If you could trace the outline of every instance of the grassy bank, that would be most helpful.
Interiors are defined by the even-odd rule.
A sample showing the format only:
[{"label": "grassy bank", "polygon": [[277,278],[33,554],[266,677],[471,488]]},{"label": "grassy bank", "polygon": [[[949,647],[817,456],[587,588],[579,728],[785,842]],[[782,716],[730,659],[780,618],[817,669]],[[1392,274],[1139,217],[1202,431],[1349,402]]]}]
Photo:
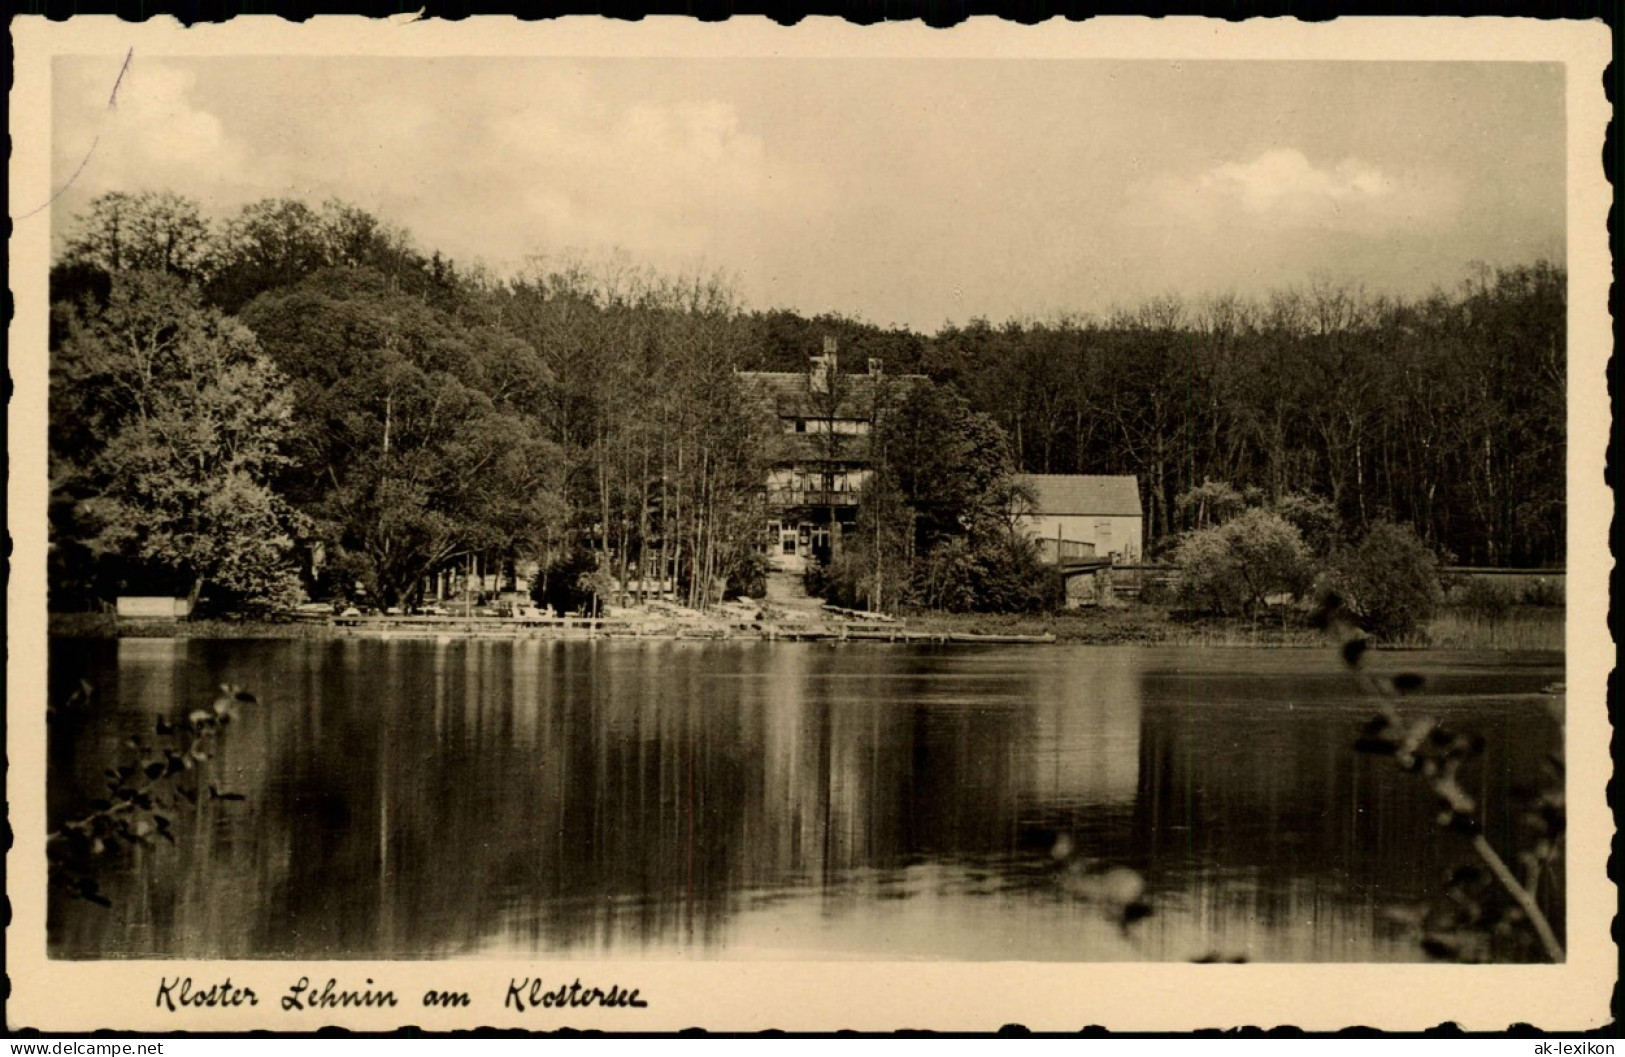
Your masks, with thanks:
[{"label": "grassy bank", "polygon": [[[1058,641],[1085,644],[1143,644],[1210,647],[1321,647],[1326,641],[1321,632],[1300,623],[1283,624],[1274,619],[1255,621],[1219,618],[1186,619],[1172,615],[1165,608],[1131,603],[1120,607],[1077,610],[1054,614],[909,614],[906,619],[910,629],[948,633],[1015,634],[1054,634]],[[1564,608],[1556,607],[1517,606],[1500,615],[1486,616],[1466,609],[1448,608],[1440,612],[1421,632],[1390,644],[1397,647],[1526,651],[1561,651],[1564,647]]]},{"label": "grassy bank", "polygon": [[1477,649],[1562,651],[1565,646],[1565,608],[1549,606],[1516,606],[1502,614],[1485,615],[1468,610],[1452,608],[1442,611],[1430,622],[1426,633],[1425,644],[1435,648],[1454,649]]},{"label": "grassy bank", "polygon": [[53,613],[48,616],[49,636],[63,638],[166,638],[239,639],[315,639],[333,637],[333,629],[322,624],[288,621],[224,620],[194,620],[172,621],[152,620],[120,621],[112,614],[82,613]]},{"label": "grassy bank", "polygon": [[1191,620],[1173,619],[1165,608],[1131,603],[1121,606],[1072,610],[1051,614],[975,614],[916,613],[905,616],[908,628],[930,632],[989,634],[1054,634],[1059,642],[1096,645],[1137,644],[1207,646],[1323,646],[1323,637],[1311,628],[1282,626],[1278,622],[1213,619]]}]

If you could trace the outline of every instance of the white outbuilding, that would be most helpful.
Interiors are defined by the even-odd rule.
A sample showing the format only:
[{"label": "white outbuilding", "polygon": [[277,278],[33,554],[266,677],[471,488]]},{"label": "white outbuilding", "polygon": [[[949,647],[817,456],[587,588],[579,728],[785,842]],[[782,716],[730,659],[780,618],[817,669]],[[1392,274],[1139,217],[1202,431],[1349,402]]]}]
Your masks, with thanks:
[{"label": "white outbuilding", "polygon": [[1118,564],[1138,563],[1143,553],[1143,514],[1137,479],[1131,475],[1020,474],[1016,479],[1030,490],[1034,503],[1021,517],[1031,536],[1048,544],[1058,540],[1057,554],[1075,550],[1065,544],[1090,544],[1096,557],[1110,557]]}]

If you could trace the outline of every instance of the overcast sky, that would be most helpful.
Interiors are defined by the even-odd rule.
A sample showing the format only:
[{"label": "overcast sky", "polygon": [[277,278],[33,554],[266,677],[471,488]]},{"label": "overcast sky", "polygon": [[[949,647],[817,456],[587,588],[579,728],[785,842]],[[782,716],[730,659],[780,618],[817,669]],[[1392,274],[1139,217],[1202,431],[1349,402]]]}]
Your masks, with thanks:
[{"label": "overcast sky", "polygon": [[145,60],[135,55],[111,109],[106,103],[124,56],[55,60],[54,169],[58,186],[85,165],[55,206],[56,227],[105,190],[169,189],[194,198],[220,217],[259,197],[344,198],[412,231],[420,247],[505,270],[529,255],[624,250],[635,260],[668,269],[702,266],[731,273],[751,307],[831,311],[933,331],[947,321],[1103,311],[1157,294],[1253,293],[1322,276],[1409,295],[1459,283],[1470,262],[1517,263],[1564,253],[1562,68],[1530,63],[1213,62],[1183,63],[1093,61],[258,58]]}]

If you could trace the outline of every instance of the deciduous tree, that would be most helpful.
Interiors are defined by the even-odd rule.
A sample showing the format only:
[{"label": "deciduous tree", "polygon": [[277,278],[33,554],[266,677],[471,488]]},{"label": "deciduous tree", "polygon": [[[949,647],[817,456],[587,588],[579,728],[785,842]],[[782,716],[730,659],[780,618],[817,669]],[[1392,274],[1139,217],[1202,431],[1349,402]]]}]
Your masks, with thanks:
[{"label": "deciduous tree", "polygon": [[138,271],[114,275],[106,307],[79,311],[70,320],[67,336],[52,357],[53,481],[62,511],[55,525],[91,551],[110,552],[170,570],[184,578],[193,603],[210,582],[249,606],[288,604],[297,592],[295,545],[305,523],[269,486],[286,459],[281,451],[293,411],[285,380],[245,327],[200,305],[196,294],[168,272]]}]

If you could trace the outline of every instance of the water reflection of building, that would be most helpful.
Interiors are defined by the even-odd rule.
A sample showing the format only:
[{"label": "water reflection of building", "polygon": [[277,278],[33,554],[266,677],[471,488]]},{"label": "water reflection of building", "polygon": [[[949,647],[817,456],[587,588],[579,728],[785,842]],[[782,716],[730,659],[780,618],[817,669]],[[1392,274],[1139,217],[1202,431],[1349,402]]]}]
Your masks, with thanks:
[{"label": "water reflection of building", "polygon": [[[978,653],[735,643],[509,644],[458,642],[290,643],[280,687],[268,688],[266,709],[232,733],[231,770],[250,799],[240,812],[215,812],[211,829],[183,849],[189,869],[145,876],[154,908],[143,920],[168,937],[127,940],[167,952],[203,928],[216,955],[417,956],[481,947],[495,928],[520,949],[562,949],[631,943],[709,943],[750,894],[887,876],[917,864],[1007,857],[1036,804],[1072,808],[1114,801],[1132,790],[1133,776],[1115,756],[1134,737],[1133,702],[1114,666],[1072,670],[1031,653],[1003,666]],[[127,681],[159,680],[139,695],[173,697],[180,660],[149,666],[132,657]]]},{"label": "water reflection of building", "polygon": [[[1064,827],[1089,857],[1143,872],[1157,912],[1141,926],[1151,956],[1184,959],[1210,953],[1317,959],[1405,956],[1372,924],[1389,901],[1420,890],[1452,865],[1447,846],[1413,840],[1432,827],[1429,804],[1393,766],[1348,751],[1358,717],[1339,694],[1244,657],[1223,671],[1208,655],[1201,674],[1160,667],[1157,651],[879,648],[755,643],[600,643],[336,642],[117,645],[119,709],[97,717],[82,733],[93,742],[120,741],[162,711],[229,680],[253,687],[265,703],[230,728],[218,756],[220,786],[249,798],[189,812],[177,846],[159,845],[106,885],[117,914],[83,903],[52,919],[52,956],[421,957],[472,951],[713,950],[741,933],[778,943],[771,907],[795,900],[804,938],[839,916],[851,936],[876,921],[906,927],[879,903],[906,889],[991,930],[1012,912],[1012,934],[1090,915],[1047,889],[1048,841]],[[1472,713],[1489,741],[1482,774],[1527,778],[1561,734],[1492,701]],[[1483,776],[1475,788],[1493,819],[1506,819],[1506,792]],[[919,898],[908,920],[922,951],[934,951]],[[1007,948],[1017,958],[1048,946],[1029,937]],[[1077,957],[1107,957],[1105,948],[1077,946]],[[979,957],[980,932],[959,949]]]},{"label": "water reflection of building", "polygon": [[1138,784],[1141,728],[1140,683],[1142,660],[1131,652],[1102,650],[1064,656],[1068,663],[1039,666],[1031,678],[1034,727],[1031,739],[1034,755],[1024,791],[1029,798],[1052,809],[1132,804]]},{"label": "water reflection of building", "polygon": [[766,782],[752,841],[767,852],[756,864],[759,878],[827,879],[844,871],[892,869],[933,857],[979,856],[1007,846],[1013,823],[1028,722],[1022,704],[981,695],[972,700],[946,698],[931,669],[942,660],[909,652],[781,648],[769,652],[767,717],[762,745]]}]

